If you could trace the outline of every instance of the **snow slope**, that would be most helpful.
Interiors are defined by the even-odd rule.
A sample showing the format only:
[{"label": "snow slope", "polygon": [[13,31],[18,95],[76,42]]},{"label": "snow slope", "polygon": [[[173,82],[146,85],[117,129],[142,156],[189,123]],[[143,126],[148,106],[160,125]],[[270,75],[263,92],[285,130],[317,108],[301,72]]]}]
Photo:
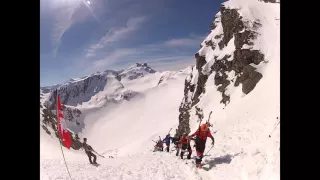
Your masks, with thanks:
[{"label": "snow slope", "polygon": [[[199,97],[199,102],[195,105],[203,110],[204,120],[208,119],[208,114],[212,110],[211,121],[213,125],[212,132],[218,130],[214,135],[216,143],[213,149],[204,157],[203,162],[207,163],[200,171],[191,164],[192,160],[181,160],[172,153],[160,152],[152,152],[153,140],[157,140],[159,135],[163,138],[170,128],[176,129],[178,125],[179,108],[183,96],[185,79],[196,85],[200,76],[195,68],[174,74],[166,73],[154,73],[132,81],[124,80],[120,83],[140,94],[131,101],[125,101],[118,104],[112,104],[87,113],[84,120],[85,126],[83,133],[79,134],[80,138],[87,137],[89,143],[98,152],[107,158],[102,159],[98,156],[99,167],[91,166],[83,151],[67,150],[63,148],[72,179],[201,179],[232,180],[236,179],[245,180],[280,180],[280,132],[278,124],[280,120],[280,57],[279,4],[266,3],[255,0],[231,0],[224,3],[226,8],[235,8],[247,22],[258,19],[262,26],[256,30],[259,34],[252,45],[246,45],[242,47],[260,51],[264,54],[266,63],[252,64],[263,76],[252,91],[248,95],[242,92],[242,83],[236,88],[233,82],[225,88],[231,100],[226,106],[220,103],[221,94],[215,85],[215,73],[209,73],[210,68],[214,62],[214,56],[222,57],[233,52],[235,47],[229,42],[221,51],[210,49],[202,43],[203,47],[199,52],[213,61],[206,61],[201,70],[209,75],[205,85],[205,91]],[[40,127],[41,139],[40,170],[42,179],[69,179],[62,157],[58,140],[49,136]],[[190,111],[190,128],[192,133],[197,129],[199,121],[196,115],[195,106]],[[223,26],[216,28],[205,40],[212,39],[223,32]],[[205,154],[210,148],[211,140],[208,139]],[[231,72],[227,74],[230,80],[234,78],[235,73]],[[159,84],[160,77],[164,80]],[[269,134],[275,130],[269,139]],[[187,74],[193,75],[186,78]],[[190,92],[189,97],[194,95]],[[235,40],[231,38],[230,42]]]},{"label": "snow slope", "polygon": [[[100,111],[86,117],[85,121],[87,129],[81,136],[88,138],[93,146],[98,148],[103,152],[113,151],[113,149],[116,149],[116,154],[111,154],[114,156],[124,156],[137,153],[141,151],[141,147],[149,148],[154,143],[150,140],[157,140],[159,135],[166,134],[170,127],[177,126],[178,122],[173,120],[177,118],[178,114],[177,109],[182,98],[181,90],[183,87],[183,81],[186,75],[178,77],[177,79],[172,79],[161,86],[150,89],[144,92],[144,95],[134,99],[112,107],[108,107],[108,110],[103,109]],[[100,137],[103,137],[104,141],[110,142],[106,144],[100,143]],[[101,131],[101,129],[106,129],[105,131]]]}]

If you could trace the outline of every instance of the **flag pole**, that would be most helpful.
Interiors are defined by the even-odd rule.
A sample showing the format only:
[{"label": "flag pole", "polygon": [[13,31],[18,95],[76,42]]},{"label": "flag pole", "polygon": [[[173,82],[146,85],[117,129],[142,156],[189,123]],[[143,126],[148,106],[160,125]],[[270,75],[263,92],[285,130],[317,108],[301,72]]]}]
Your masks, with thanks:
[{"label": "flag pole", "polygon": [[72,180],[71,175],[68,168],[65,158],[62,146],[62,143],[63,137],[62,137],[59,129],[61,129],[60,125],[58,124],[60,123],[59,118],[59,111],[58,96],[58,89],[56,89],[56,111],[58,127],[58,132],[60,139],[59,137],[60,146],[64,161],[67,171],[71,180]]}]

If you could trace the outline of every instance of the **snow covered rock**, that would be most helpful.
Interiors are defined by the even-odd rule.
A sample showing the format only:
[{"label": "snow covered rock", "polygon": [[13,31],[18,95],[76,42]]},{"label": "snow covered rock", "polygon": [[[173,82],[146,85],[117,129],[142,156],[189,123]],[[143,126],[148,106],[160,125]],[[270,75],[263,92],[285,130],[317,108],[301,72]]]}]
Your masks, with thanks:
[{"label": "snow covered rock", "polygon": [[40,89],[42,92],[43,93],[49,93],[61,86],[61,84],[54,84],[56,85],[48,86],[40,87]]},{"label": "snow covered rock", "polygon": [[147,65],[147,63],[142,64],[138,63],[136,63],[136,64],[132,66],[125,70],[121,71],[120,70],[119,76],[120,76],[122,81],[125,80],[133,80],[142,77],[146,76],[144,75],[155,73],[156,71],[151,68]]},{"label": "snow covered rock", "polygon": [[187,76],[192,72],[192,68],[194,68],[192,66],[188,66],[188,67],[182,70],[178,71],[165,71],[161,73],[160,78],[157,84],[158,87],[159,85],[164,83],[165,82],[169,81],[169,80],[177,78],[177,76],[182,76],[186,77]]},{"label": "snow covered rock", "polygon": [[[184,97],[179,110],[180,111],[178,133],[190,132],[189,123],[191,109],[195,109],[196,105],[202,100],[207,88],[212,86],[212,82],[216,91],[220,92],[221,96],[219,101],[226,106],[232,101],[231,95],[235,88],[241,86],[243,94],[248,94],[253,91],[256,86],[263,77],[262,69],[266,68],[267,62],[271,59],[267,59],[265,54],[272,46],[272,42],[268,41],[265,31],[271,30],[273,24],[269,21],[275,21],[276,14],[268,14],[276,11],[268,11],[278,7],[274,0],[267,1],[251,0],[231,0],[224,2],[211,25],[212,31],[201,44],[201,48],[195,55],[196,63],[192,71],[185,81]],[[215,96],[215,101],[219,98]]]}]

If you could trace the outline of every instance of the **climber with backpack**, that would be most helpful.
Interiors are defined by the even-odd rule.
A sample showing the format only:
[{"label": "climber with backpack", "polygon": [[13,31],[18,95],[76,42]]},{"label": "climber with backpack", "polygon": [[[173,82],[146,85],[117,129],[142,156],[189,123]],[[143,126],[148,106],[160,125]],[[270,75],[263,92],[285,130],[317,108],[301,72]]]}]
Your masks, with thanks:
[{"label": "climber with backpack", "polygon": [[163,141],[166,145],[166,151],[169,152],[170,144],[170,139],[172,141],[173,138],[169,135],[171,134],[167,134],[165,138],[164,137]]},{"label": "climber with backpack", "polygon": [[176,150],[176,156],[178,156],[180,151],[179,143],[178,145],[180,138],[181,140],[182,135],[178,136],[176,135],[178,134],[176,134],[173,139],[172,142],[173,142],[175,146],[174,146]]},{"label": "climber with backpack", "polygon": [[156,145],[154,147],[154,152],[157,151],[163,151],[163,143],[161,139],[159,139],[156,143]]},{"label": "climber with backpack", "polygon": [[214,139],[208,127],[210,126],[210,123],[204,123],[206,124],[202,124],[198,130],[196,132],[189,136],[189,138],[196,136],[195,141],[197,157],[196,158],[196,166],[197,168],[201,168],[201,163],[203,156],[203,155],[205,148],[207,137],[211,138],[212,142],[212,147],[214,144]]},{"label": "climber with backpack", "polygon": [[178,143],[181,149],[181,153],[180,154],[182,160],[183,158],[183,156],[186,150],[189,152],[187,158],[187,159],[191,159],[192,150],[190,144],[190,139],[188,138],[187,133],[183,133],[183,134],[179,142]]},{"label": "climber with backpack", "polygon": [[179,136],[178,137],[176,133],[172,139],[172,143],[174,143],[176,145],[179,141],[181,137],[181,135]]},{"label": "climber with backpack", "polygon": [[[89,158],[90,164],[95,164],[96,166],[97,162],[96,163],[97,156],[94,154],[92,153],[95,152],[91,146],[87,144],[87,138],[83,138],[82,148],[84,149],[86,154],[87,154],[88,158]],[[93,161],[92,163],[91,157],[93,157]]]}]

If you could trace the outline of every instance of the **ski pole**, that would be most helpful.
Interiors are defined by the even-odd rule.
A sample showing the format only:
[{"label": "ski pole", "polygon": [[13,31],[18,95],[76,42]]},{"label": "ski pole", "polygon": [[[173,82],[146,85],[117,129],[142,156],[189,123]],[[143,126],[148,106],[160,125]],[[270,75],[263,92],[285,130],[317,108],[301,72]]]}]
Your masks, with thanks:
[{"label": "ski pole", "polygon": [[270,139],[271,135],[280,123],[280,121],[279,121],[276,126],[270,134],[269,137]]},{"label": "ski pole", "polygon": [[93,150],[95,153],[101,157],[105,158],[105,157],[101,155],[94,150]]},{"label": "ski pole", "polygon": [[214,146],[212,144],[212,146],[204,156],[206,156],[211,150]]}]

